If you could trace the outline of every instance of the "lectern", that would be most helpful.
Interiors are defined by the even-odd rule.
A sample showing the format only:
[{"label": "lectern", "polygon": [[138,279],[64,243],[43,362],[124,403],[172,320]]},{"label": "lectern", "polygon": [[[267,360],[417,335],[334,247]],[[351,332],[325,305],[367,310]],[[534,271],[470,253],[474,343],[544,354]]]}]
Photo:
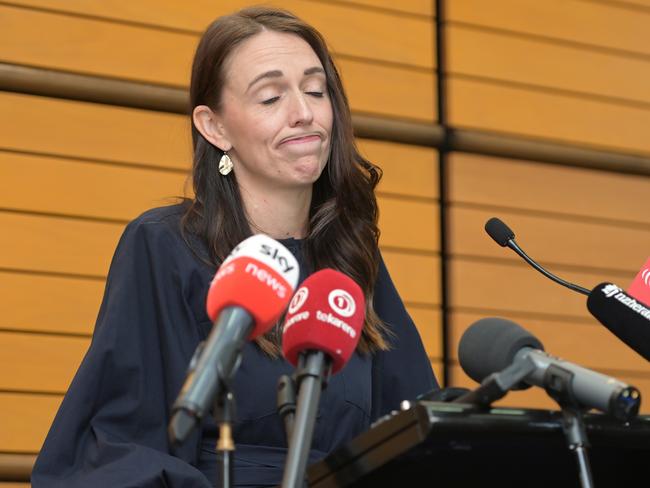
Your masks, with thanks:
[{"label": "lectern", "polygon": [[[560,411],[505,408],[477,409],[470,405],[423,401],[403,406],[403,410],[382,418],[368,430],[308,469],[309,487],[414,487],[425,486],[438,487],[457,486],[580,487],[575,455],[569,451],[562,426],[563,417]],[[584,421],[590,446],[589,451],[595,487],[620,486],[629,483],[635,486],[650,486],[650,416],[640,416],[627,424],[601,414],[584,414]]]}]

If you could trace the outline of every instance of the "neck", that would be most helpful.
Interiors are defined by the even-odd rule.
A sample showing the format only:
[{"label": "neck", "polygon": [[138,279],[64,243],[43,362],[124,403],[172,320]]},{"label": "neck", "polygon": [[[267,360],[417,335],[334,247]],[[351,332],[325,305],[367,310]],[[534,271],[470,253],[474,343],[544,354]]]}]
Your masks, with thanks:
[{"label": "neck", "polygon": [[250,191],[240,185],[240,190],[249,223],[254,233],[263,233],[275,239],[297,238],[303,238],[307,235],[309,212],[311,202],[312,190],[311,186],[299,189],[268,189],[263,192],[257,191]]}]

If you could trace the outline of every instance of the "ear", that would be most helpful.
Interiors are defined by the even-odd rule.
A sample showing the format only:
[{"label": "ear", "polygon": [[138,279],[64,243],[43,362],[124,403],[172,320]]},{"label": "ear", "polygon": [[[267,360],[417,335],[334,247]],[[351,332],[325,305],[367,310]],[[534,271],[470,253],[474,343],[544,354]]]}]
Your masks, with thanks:
[{"label": "ear", "polygon": [[223,151],[228,151],[232,148],[232,144],[229,140],[226,135],[225,129],[219,119],[218,115],[209,107],[205,105],[200,105],[194,108],[192,115],[194,125],[206,140]]}]

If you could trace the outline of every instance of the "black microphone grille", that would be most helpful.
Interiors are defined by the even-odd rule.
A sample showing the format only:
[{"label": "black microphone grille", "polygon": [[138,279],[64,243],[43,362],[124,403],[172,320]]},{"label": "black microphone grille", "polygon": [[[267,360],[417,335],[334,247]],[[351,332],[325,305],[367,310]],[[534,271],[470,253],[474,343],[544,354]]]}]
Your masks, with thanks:
[{"label": "black microphone grille", "polygon": [[515,234],[504,222],[497,218],[493,217],[487,221],[485,225],[485,229],[489,236],[496,242],[503,247],[507,246],[508,241],[515,238]]},{"label": "black microphone grille", "polygon": [[501,318],[485,318],[477,321],[468,328],[461,338],[459,345],[459,361],[466,374],[475,381],[480,383],[490,374],[501,371],[512,364],[516,355],[522,348],[527,347],[543,350],[543,345],[537,338],[514,322]]}]

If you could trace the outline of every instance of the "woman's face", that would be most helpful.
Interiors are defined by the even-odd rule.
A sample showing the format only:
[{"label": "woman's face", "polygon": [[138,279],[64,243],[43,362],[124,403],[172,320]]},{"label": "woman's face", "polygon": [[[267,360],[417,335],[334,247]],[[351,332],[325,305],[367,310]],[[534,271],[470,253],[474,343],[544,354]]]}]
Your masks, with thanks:
[{"label": "woman's face", "polygon": [[319,177],[328,159],[333,116],[331,102],[328,95],[325,75],[321,62],[311,47],[301,38],[295,35],[270,31],[263,31],[243,43],[232,52],[225,65],[225,83],[217,116],[227,143],[231,146],[229,153],[234,163],[234,170],[239,184],[244,190],[280,188],[310,187]]}]

